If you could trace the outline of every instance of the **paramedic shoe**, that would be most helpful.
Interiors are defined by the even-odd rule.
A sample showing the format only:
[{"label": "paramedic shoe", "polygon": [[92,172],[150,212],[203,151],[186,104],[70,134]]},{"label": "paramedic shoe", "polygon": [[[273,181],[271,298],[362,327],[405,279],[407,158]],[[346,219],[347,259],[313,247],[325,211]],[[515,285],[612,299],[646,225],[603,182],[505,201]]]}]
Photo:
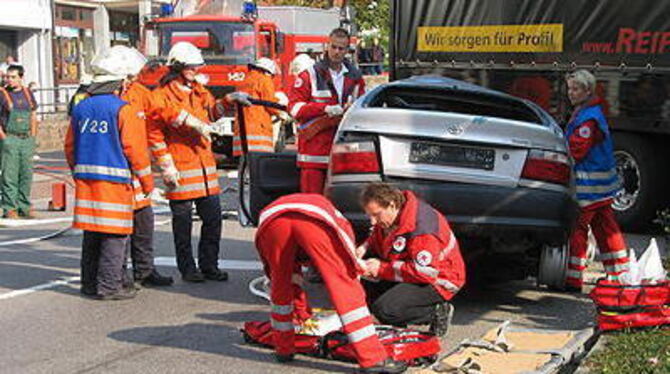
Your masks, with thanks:
[{"label": "paramedic shoe", "polygon": [[405,372],[407,369],[407,364],[401,361],[397,361],[390,358],[389,358],[371,367],[363,368],[359,369],[358,373],[371,374],[397,374]]},{"label": "paramedic shoe", "polygon": [[217,270],[205,272],[203,272],[205,279],[209,280],[218,281],[227,281],[228,279],[228,273],[224,271]]},{"label": "paramedic shoe", "polygon": [[192,272],[187,272],[183,274],[182,275],[182,280],[186,282],[198,283],[206,281],[204,276],[201,272],[197,271],[190,271]]},{"label": "paramedic shoe", "polygon": [[435,307],[430,325],[429,331],[436,336],[441,337],[445,336],[450,328],[452,316],[453,316],[454,308],[449,302],[443,302],[435,305]]},{"label": "paramedic shoe", "polygon": [[294,360],[294,354],[285,354],[287,355],[282,354],[274,353],[275,360],[280,363],[286,363],[290,362]]},{"label": "paramedic shoe", "polygon": [[143,278],[140,282],[143,287],[152,287],[152,286],[156,287],[169,286],[173,284],[173,278],[168,276],[164,276],[159,273],[154,269],[147,277]]}]

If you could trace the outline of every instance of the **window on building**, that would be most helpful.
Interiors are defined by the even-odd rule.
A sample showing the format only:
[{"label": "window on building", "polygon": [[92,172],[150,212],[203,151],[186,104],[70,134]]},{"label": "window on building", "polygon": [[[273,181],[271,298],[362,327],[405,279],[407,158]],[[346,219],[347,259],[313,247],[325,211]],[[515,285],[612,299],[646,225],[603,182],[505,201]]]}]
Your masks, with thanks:
[{"label": "window on building", "polygon": [[15,58],[17,57],[16,52],[17,43],[16,42],[17,38],[16,31],[0,30],[0,63],[4,62],[7,57],[11,56]]}]

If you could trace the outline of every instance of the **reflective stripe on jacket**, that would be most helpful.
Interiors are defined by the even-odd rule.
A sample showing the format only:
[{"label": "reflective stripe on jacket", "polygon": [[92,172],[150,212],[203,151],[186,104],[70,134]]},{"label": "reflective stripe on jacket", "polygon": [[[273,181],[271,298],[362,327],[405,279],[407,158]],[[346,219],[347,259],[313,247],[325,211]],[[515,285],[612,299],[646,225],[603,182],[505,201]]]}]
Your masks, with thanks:
[{"label": "reflective stripe on jacket", "polygon": [[193,83],[192,89],[187,89],[176,80],[164,86],[154,90],[154,107],[148,117],[148,135],[150,148],[153,156],[158,162],[169,154],[172,158],[179,173],[179,187],[167,191],[166,195],[169,200],[185,200],[214,195],[220,192],[215,160],[211,148],[211,143],[194,130],[183,125],[182,122],[187,115],[192,115],[205,122],[211,122],[215,108],[214,98],[206,88],[198,83]]},{"label": "reflective stripe on jacket", "polygon": [[614,197],[621,187],[621,182],[617,172],[613,151],[613,145],[607,122],[600,105],[591,105],[580,108],[566,128],[566,134],[569,139],[574,131],[587,121],[596,121],[603,138],[601,141],[593,145],[585,157],[575,163],[574,169],[578,204],[583,207]]},{"label": "reflective stripe on jacket", "polygon": [[382,260],[378,278],[389,281],[425,284],[430,284],[447,300],[451,299],[465,284],[466,273],[458,242],[444,216],[425,202],[418,199],[411,191],[404,191],[406,201],[399,213],[397,220],[397,228],[385,236],[382,226],[375,225],[371,234],[365,244],[369,250],[378,256]]}]

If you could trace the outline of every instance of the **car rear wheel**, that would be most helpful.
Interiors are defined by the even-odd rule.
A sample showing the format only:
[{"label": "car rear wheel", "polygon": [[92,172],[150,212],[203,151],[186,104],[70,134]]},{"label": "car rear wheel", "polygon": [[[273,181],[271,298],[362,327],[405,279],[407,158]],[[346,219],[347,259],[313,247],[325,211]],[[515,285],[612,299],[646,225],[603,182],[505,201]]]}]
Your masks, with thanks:
[{"label": "car rear wheel", "polygon": [[551,289],[555,289],[560,290],[564,289],[567,271],[569,253],[568,252],[568,245],[555,246],[549,245],[544,245],[541,251],[537,280],[538,285],[545,285]]}]

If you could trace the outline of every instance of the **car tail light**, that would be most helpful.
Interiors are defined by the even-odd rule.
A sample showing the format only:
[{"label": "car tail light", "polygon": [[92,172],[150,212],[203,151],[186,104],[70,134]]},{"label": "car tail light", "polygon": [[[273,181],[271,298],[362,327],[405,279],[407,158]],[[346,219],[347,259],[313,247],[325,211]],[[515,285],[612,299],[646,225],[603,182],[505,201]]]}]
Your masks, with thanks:
[{"label": "car tail light", "polygon": [[560,153],[547,151],[531,150],[528,154],[521,176],[523,178],[564,185],[569,185],[571,168],[567,155]]},{"label": "car tail light", "polygon": [[330,167],[332,175],[341,174],[379,173],[380,169],[375,144],[371,141],[363,142],[350,142],[334,144],[331,153],[331,163]]}]

